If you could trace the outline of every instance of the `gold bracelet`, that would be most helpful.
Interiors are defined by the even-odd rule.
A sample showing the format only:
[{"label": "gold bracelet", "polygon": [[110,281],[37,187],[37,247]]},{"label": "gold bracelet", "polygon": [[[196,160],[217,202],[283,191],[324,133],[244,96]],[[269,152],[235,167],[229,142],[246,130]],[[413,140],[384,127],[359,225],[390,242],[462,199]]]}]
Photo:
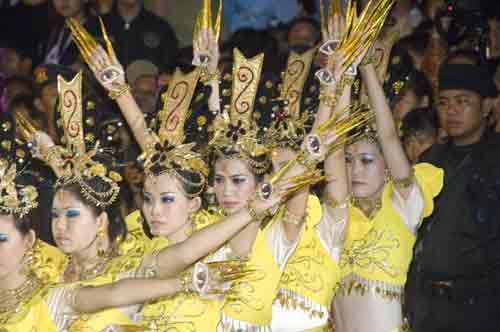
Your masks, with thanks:
[{"label": "gold bracelet", "polygon": [[200,81],[204,84],[206,84],[211,81],[219,81],[220,79],[221,74],[219,70],[218,69],[213,72],[209,72],[207,68],[204,68],[201,73],[200,77]]},{"label": "gold bracelet", "polygon": [[327,106],[332,108],[336,106],[337,104],[337,96],[332,96],[328,94],[321,92],[319,95],[319,100]]},{"label": "gold bracelet", "polygon": [[256,211],[255,206],[255,201],[252,199],[248,201],[247,205],[247,209],[252,219],[252,221],[257,222],[262,222],[262,220],[266,218],[269,215],[268,210],[263,211],[259,213],[259,212]]},{"label": "gold bracelet", "polygon": [[184,271],[180,276],[179,279],[181,283],[181,292],[188,294],[193,292],[192,287],[191,289],[192,283],[192,273],[189,269],[188,271]]},{"label": "gold bracelet", "polygon": [[317,165],[318,162],[316,160],[308,158],[308,154],[302,154],[297,158],[297,162],[301,165],[304,166],[307,170],[312,171],[316,169]]},{"label": "gold bracelet", "polygon": [[290,224],[297,225],[297,226],[302,224],[306,216],[300,217],[292,213],[291,213],[285,206],[284,211],[282,218],[282,221],[285,223]]},{"label": "gold bracelet", "polygon": [[375,58],[374,56],[365,56],[362,60],[360,64],[360,66],[365,66],[374,62]]},{"label": "gold bracelet", "polygon": [[119,87],[119,89],[115,91],[116,90],[109,91],[108,95],[112,100],[116,100],[131,89],[130,85],[126,84],[123,84],[123,85]]},{"label": "gold bracelet", "polygon": [[394,186],[398,189],[408,189],[414,182],[414,172],[413,168],[412,168],[408,177],[401,179],[392,179],[393,186]]},{"label": "gold bracelet", "polygon": [[51,147],[47,150],[48,151],[41,155],[43,160],[44,160],[49,164],[51,163],[53,159],[56,159],[61,156],[61,151],[59,146],[55,145]]}]

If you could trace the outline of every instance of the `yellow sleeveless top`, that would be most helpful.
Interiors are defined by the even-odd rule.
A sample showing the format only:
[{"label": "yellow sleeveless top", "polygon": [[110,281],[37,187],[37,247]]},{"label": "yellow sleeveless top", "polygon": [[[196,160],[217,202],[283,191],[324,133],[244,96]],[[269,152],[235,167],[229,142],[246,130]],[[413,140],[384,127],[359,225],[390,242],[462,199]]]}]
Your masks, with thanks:
[{"label": "yellow sleeveless top", "polygon": [[[156,332],[194,332],[215,331],[220,318],[220,314],[223,302],[219,301],[202,299],[196,294],[190,294],[180,293],[172,297],[156,299],[145,304],[141,312],[141,323]],[[196,230],[202,229],[218,220],[206,211],[201,211],[197,213],[194,221]],[[150,253],[160,250],[168,246],[168,241],[164,238],[154,238],[149,249]]]},{"label": "yellow sleeveless top", "polygon": [[[392,204],[393,188],[392,183],[388,182],[385,186],[382,198],[381,207],[372,220],[366,217],[362,211],[355,206],[350,207],[348,224],[346,237],[340,263],[342,277],[349,276],[353,277],[348,283],[342,282],[339,292],[346,296],[353,291],[362,293],[374,288],[377,294],[383,297],[400,299],[405,282],[415,240],[415,236],[410,230]],[[433,210],[433,198],[437,196],[443,187],[443,170],[426,163],[414,165],[415,180],[423,196],[424,206],[420,220],[431,214]]]},{"label": "yellow sleeveless top", "polygon": [[282,307],[300,308],[311,316],[321,318],[325,311],[328,312],[338,284],[340,281],[340,270],[338,265],[331,257],[328,251],[322,243],[317,233],[316,226],[321,222],[322,214],[322,207],[320,201],[316,196],[310,195],[308,199],[307,210],[306,216],[304,222],[304,228],[297,246],[295,250],[288,260],[279,284],[279,289],[277,299]]},{"label": "yellow sleeveless top", "polygon": [[37,240],[33,249],[33,260],[31,264],[31,270],[39,285],[23,298],[16,308],[10,311],[0,312],[0,332],[18,332],[22,331],[31,332],[53,332],[56,328],[49,315],[46,304],[43,300],[47,290],[47,285],[57,281],[64,266],[66,259],[63,253],[56,248],[49,245],[40,240]]}]

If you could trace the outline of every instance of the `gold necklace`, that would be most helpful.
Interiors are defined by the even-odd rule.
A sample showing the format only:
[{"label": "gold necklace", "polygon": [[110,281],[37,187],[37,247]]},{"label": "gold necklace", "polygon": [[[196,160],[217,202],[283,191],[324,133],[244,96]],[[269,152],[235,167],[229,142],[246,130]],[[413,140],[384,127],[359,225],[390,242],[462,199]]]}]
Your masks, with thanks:
[{"label": "gold necklace", "polygon": [[35,291],[39,289],[42,283],[35,275],[30,274],[24,283],[15,289],[7,290],[0,291],[0,315],[7,313],[11,314],[20,312],[22,309],[22,304],[31,301],[31,296]]},{"label": "gold necklace", "polygon": [[102,273],[109,261],[118,255],[116,250],[110,249],[102,255],[98,255],[90,261],[94,261],[91,267],[86,268],[78,265],[71,255],[69,258],[69,261],[63,275],[64,282],[70,282],[87,280],[92,279],[96,277]]},{"label": "gold necklace", "polygon": [[369,219],[373,219],[382,206],[382,201],[381,197],[371,198],[352,197],[351,203],[354,207],[355,206],[361,210]]}]

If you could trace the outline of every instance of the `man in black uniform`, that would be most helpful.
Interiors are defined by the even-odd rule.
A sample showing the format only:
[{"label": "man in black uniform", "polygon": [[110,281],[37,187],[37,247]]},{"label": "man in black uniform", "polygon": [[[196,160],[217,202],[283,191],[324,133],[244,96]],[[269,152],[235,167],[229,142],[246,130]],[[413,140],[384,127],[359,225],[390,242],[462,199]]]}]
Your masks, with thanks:
[{"label": "man in black uniform", "polygon": [[449,143],[434,146],[421,159],[444,169],[445,179],[443,190],[436,201],[433,214],[423,222],[418,232],[413,259],[408,276],[405,297],[406,311],[412,332],[471,331],[500,331],[500,137],[487,129],[487,117],[497,92],[490,75],[486,69],[476,65],[446,64],[441,67],[439,78],[439,93],[438,108],[447,114]]},{"label": "man in black uniform", "polygon": [[172,71],[175,67],[175,60],[178,50],[178,42],[173,30],[167,22],[161,18],[145,9],[141,0],[117,0],[113,9],[104,19],[108,32],[111,36],[118,59],[125,69],[131,63],[136,60],[148,60],[159,68],[161,72],[167,72]]}]

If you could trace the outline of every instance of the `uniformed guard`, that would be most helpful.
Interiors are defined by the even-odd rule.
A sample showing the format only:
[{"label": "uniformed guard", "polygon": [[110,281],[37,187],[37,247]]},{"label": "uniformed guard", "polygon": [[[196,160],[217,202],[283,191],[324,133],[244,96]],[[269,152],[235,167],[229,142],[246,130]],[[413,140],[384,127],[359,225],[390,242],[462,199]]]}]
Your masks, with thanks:
[{"label": "uniformed guard", "polygon": [[492,105],[492,98],[498,94],[487,70],[479,66],[462,64],[445,64],[440,69],[438,109],[447,115],[449,143],[434,146],[422,158],[445,170],[445,183],[432,215],[424,221],[419,231],[406,287],[406,308],[412,332],[463,331],[500,331],[500,138],[487,129],[487,117]]}]

